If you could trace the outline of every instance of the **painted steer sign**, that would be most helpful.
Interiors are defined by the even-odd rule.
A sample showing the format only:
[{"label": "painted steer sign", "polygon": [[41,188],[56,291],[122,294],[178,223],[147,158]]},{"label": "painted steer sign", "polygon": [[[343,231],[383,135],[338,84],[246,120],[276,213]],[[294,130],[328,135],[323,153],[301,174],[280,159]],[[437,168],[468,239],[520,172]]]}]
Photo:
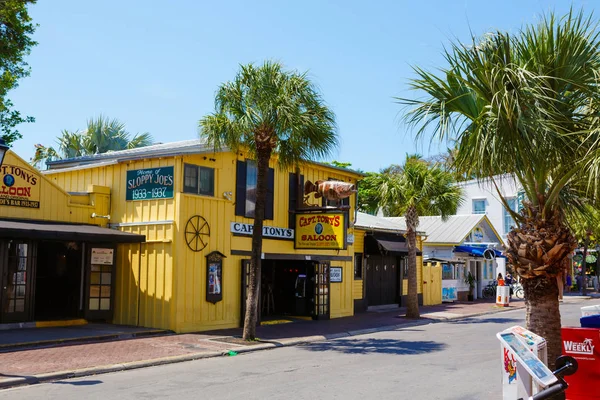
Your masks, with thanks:
[{"label": "painted steer sign", "polygon": [[321,214],[296,214],[295,247],[299,249],[345,249],[345,244],[346,227],[345,224],[345,215],[341,213],[325,213]]},{"label": "painted steer sign", "polygon": [[39,189],[40,180],[39,175],[31,170],[23,167],[7,164],[0,166],[1,187],[0,185],[0,205],[5,206],[10,206],[30,208],[40,208],[40,187]]}]

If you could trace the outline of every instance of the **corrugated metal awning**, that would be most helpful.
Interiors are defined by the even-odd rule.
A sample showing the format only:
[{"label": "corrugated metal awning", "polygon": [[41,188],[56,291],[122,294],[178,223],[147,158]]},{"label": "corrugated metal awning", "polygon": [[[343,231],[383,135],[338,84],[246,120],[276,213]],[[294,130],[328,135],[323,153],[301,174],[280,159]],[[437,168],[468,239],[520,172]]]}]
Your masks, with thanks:
[{"label": "corrugated metal awning", "polygon": [[0,220],[0,237],[12,239],[31,239],[54,240],[79,241],[89,242],[136,243],[145,242],[145,235],[134,234],[92,225],[77,224],[30,220],[26,221],[22,220]]}]

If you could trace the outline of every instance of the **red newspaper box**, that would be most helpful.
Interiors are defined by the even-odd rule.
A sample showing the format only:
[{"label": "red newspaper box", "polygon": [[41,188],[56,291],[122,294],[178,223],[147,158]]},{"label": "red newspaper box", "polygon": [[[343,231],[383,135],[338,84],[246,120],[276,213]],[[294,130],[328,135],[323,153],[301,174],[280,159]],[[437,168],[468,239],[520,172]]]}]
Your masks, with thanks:
[{"label": "red newspaper box", "polygon": [[562,327],[562,351],[564,355],[568,355],[574,357],[577,361],[579,366],[577,371],[574,375],[563,377],[569,386],[566,392],[566,400],[600,399],[600,329],[590,328]]}]

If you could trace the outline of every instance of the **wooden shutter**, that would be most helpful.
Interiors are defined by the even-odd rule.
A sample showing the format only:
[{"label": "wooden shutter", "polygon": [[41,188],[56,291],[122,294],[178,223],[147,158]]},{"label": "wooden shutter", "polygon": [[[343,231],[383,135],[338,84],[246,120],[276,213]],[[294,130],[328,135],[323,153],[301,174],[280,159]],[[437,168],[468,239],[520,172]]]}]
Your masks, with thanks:
[{"label": "wooden shutter", "polygon": [[237,160],[236,169],[236,187],[235,210],[235,215],[240,216],[245,216],[246,190],[246,162]]},{"label": "wooden shutter", "polygon": [[269,167],[267,178],[267,196],[265,206],[265,211],[264,218],[267,220],[273,220],[274,216],[274,169]]},{"label": "wooden shutter", "polygon": [[[289,173],[289,215],[288,226],[291,230],[295,228],[295,212],[302,204],[302,199],[304,183],[304,175],[300,175],[300,180],[299,185],[296,179],[296,173]],[[298,188],[301,188],[300,193],[299,192]]]}]

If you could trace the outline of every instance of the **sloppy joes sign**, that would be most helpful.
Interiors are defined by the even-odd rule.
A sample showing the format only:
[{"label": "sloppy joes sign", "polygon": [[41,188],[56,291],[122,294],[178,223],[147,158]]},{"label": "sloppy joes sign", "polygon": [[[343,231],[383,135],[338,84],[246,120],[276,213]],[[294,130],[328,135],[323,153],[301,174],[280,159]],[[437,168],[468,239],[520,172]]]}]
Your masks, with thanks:
[{"label": "sloppy joes sign", "polygon": [[0,191],[0,205],[5,206],[9,206],[31,208],[40,208],[40,179],[39,175],[32,170],[19,166],[5,164],[0,167],[1,184]]},{"label": "sloppy joes sign", "polygon": [[341,213],[324,213],[322,214],[296,214],[295,247],[299,249],[345,249],[345,215]]},{"label": "sloppy joes sign", "polygon": [[173,198],[174,172],[174,167],[164,167],[148,169],[132,170],[127,171],[126,200],[145,200]]}]

